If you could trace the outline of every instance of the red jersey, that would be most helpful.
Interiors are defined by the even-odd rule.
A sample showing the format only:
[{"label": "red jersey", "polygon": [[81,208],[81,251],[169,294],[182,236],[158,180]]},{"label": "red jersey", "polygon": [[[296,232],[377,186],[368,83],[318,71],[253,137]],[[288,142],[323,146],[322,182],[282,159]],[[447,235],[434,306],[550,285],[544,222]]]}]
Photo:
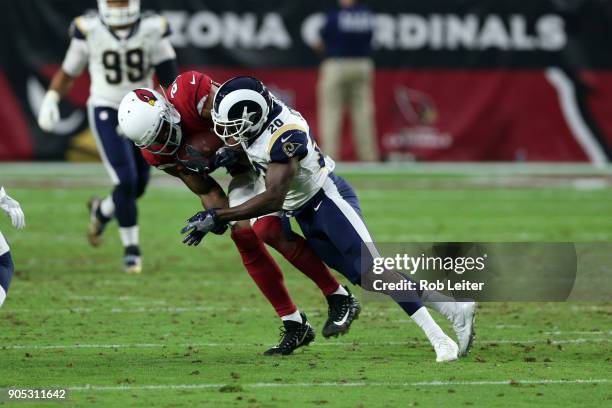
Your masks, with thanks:
[{"label": "red jersey", "polygon": [[180,170],[181,166],[176,159],[190,156],[185,152],[186,146],[190,146],[207,157],[212,155],[224,145],[222,140],[214,134],[212,121],[200,116],[210,94],[213,79],[203,74],[195,71],[189,71],[178,76],[174,82],[166,91],[167,99],[176,109],[181,116],[182,142],[175,156],[154,154],[145,149],[141,149],[142,155],[149,164],[161,169],[175,167]]}]

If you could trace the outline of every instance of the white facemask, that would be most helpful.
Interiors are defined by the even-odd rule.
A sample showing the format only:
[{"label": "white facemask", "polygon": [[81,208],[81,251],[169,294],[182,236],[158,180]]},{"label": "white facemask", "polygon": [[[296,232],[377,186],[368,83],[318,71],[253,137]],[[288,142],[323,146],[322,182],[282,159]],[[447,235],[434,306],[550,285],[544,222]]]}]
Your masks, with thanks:
[{"label": "white facemask", "polygon": [[128,0],[128,7],[111,7],[108,0],[98,0],[98,7],[102,19],[108,26],[124,26],[132,24],[136,22],[140,15],[140,0]]}]

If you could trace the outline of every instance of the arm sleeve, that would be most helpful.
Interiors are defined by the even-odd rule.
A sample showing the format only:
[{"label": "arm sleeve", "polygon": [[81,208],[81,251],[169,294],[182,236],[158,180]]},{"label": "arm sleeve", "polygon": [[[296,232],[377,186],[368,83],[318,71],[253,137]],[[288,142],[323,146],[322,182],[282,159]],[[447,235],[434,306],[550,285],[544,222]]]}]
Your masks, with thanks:
[{"label": "arm sleeve", "polygon": [[62,65],[62,69],[69,75],[73,77],[78,77],[83,71],[88,64],[89,52],[87,44],[84,39],[80,39],[75,36],[74,35],[69,47]]},{"label": "arm sleeve", "polygon": [[161,29],[161,36],[159,41],[152,50],[151,62],[155,67],[156,74],[161,85],[164,87],[169,87],[178,75],[178,68],[176,60],[176,53],[171,43],[170,38],[172,32],[168,20],[164,17],[160,17]]},{"label": "arm sleeve", "polygon": [[177,63],[175,59],[171,59],[163,62],[155,66],[155,71],[158,79],[161,85],[165,88],[169,87],[178,75],[178,68]]},{"label": "arm sleeve", "polygon": [[287,163],[292,157],[297,157],[301,160],[308,154],[308,137],[305,132],[298,130],[290,130],[273,139],[270,149],[270,154],[271,162],[278,163]]}]

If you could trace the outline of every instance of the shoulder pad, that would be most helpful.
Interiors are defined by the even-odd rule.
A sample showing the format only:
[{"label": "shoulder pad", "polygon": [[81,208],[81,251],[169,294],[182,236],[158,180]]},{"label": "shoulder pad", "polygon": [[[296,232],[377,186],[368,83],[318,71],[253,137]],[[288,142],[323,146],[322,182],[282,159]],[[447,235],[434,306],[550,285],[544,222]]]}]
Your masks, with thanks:
[{"label": "shoulder pad", "polygon": [[307,135],[304,130],[296,126],[286,126],[275,133],[270,141],[269,150],[270,157],[272,162],[285,162],[296,156],[301,160],[308,154],[308,150],[309,140]]},{"label": "shoulder pad", "polygon": [[143,27],[151,32],[157,33],[162,39],[170,35],[171,35],[170,27],[167,18],[165,17],[150,11],[147,11],[142,14],[141,19],[141,27]]},{"label": "shoulder pad", "polygon": [[93,12],[89,12],[74,19],[70,27],[70,37],[80,39],[85,39],[94,26],[100,21],[97,13]]}]

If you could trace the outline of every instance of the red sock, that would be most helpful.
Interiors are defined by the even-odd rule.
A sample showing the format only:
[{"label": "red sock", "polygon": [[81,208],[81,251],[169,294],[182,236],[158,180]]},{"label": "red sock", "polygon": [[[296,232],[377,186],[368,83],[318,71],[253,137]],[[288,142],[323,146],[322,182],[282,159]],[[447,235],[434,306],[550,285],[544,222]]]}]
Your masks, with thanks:
[{"label": "red sock", "polygon": [[280,253],[295,267],[317,284],[326,297],[336,291],[340,285],[339,283],[320,259],[308,245],[304,238],[296,234],[292,240],[289,240],[282,228],[281,220],[275,216],[268,216],[258,220],[254,225],[253,229],[257,235],[262,241],[276,249]]},{"label": "red sock", "polygon": [[235,243],[242,258],[244,266],[261,291],[272,305],[280,317],[285,316],[296,312],[297,308],[293,302],[284,284],[284,279],[281,271],[279,267],[252,229],[247,228],[232,231],[231,236]]}]

